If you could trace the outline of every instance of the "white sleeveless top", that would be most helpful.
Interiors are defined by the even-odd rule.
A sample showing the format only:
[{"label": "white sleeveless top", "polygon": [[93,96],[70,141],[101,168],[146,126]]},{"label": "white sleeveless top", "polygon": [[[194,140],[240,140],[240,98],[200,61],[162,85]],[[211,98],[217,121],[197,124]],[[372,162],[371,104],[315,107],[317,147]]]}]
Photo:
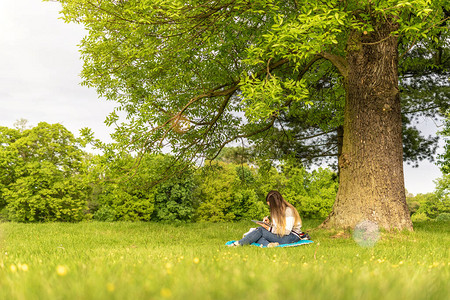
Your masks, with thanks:
[{"label": "white sleeveless top", "polygon": [[[288,235],[293,231],[298,234],[302,232],[301,229],[301,223],[299,222],[296,224],[294,224],[295,220],[294,213],[290,207],[287,207],[285,212],[286,220],[286,225],[284,235]],[[274,218],[272,221],[272,226],[271,226],[269,231],[273,233],[276,233],[276,221]]]}]

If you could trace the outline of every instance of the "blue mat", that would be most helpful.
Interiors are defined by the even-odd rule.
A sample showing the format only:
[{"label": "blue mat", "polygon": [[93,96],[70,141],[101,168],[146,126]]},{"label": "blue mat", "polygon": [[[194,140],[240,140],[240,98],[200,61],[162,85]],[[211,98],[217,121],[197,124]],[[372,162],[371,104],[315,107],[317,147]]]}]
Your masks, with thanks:
[{"label": "blue mat", "polygon": [[[313,243],[313,241],[309,240],[301,240],[299,241],[294,243],[286,244],[281,244],[274,247],[294,247],[309,244]],[[263,248],[268,248],[265,246],[260,245],[262,244],[256,243],[252,243],[251,245]],[[229,241],[224,245],[229,245],[236,241]]]}]

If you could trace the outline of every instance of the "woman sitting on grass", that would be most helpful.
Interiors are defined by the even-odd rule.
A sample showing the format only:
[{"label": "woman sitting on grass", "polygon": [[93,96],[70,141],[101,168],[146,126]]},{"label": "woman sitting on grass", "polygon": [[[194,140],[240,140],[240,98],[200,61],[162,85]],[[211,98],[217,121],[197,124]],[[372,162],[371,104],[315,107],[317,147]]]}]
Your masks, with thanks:
[{"label": "woman sitting on grass", "polygon": [[271,225],[267,216],[263,220],[265,224],[257,223],[263,227],[261,227],[246,234],[244,238],[228,245],[229,247],[247,245],[255,242],[263,246],[272,247],[278,246],[280,244],[288,244],[298,242],[300,239],[301,227],[302,223],[298,211],[291,204],[286,201],[278,191],[270,191],[266,197],[266,201],[270,208],[270,213],[272,221]]}]

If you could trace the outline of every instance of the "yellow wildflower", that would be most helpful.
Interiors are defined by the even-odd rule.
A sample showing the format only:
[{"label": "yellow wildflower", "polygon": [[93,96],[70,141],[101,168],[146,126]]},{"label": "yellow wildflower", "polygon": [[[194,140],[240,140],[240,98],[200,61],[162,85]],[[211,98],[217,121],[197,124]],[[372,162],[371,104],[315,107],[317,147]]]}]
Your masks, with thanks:
[{"label": "yellow wildflower", "polygon": [[110,292],[114,292],[115,288],[115,285],[112,283],[107,283],[106,286],[107,291]]},{"label": "yellow wildflower", "polygon": [[172,293],[170,289],[164,288],[162,289],[161,289],[160,293],[161,297],[166,298],[168,298],[172,296]]},{"label": "yellow wildflower", "polygon": [[56,271],[59,276],[63,276],[67,275],[67,271],[68,272],[66,267],[61,265],[58,265],[56,269]]},{"label": "yellow wildflower", "polygon": [[20,269],[25,272],[27,272],[29,269],[27,264],[22,264],[24,265],[20,265]]}]

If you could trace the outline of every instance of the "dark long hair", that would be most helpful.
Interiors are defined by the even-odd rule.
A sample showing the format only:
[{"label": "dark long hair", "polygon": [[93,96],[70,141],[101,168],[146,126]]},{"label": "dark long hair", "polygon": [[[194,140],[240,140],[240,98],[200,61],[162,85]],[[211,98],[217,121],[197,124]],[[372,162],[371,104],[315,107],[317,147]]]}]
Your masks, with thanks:
[{"label": "dark long hair", "polygon": [[287,202],[278,191],[270,191],[266,197],[266,202],[269,202],[270,209],[270,213],[272,218],[277,223],[276,232],[279,235],[284,235],[286,224],[286,209],[287,207],[291,208],[295,219],[294,224],[301,223],[301,219],[297,210],[294,206]]}]

